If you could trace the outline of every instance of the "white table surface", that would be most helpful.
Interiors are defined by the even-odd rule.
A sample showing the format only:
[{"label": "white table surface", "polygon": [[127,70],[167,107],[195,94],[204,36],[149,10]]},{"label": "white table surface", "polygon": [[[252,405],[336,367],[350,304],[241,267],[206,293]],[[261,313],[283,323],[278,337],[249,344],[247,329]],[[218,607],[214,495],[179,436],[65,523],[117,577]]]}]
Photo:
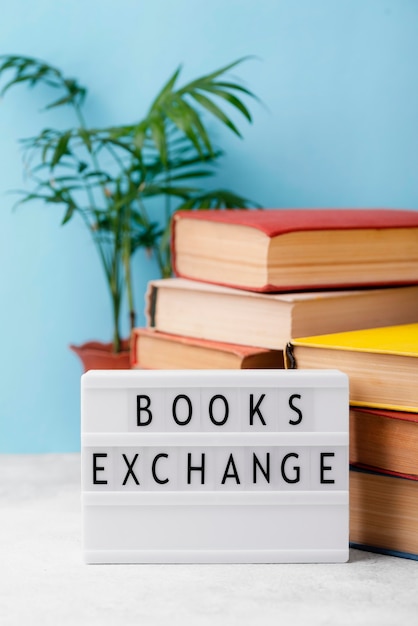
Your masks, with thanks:
[{"label": "white table surface", "polygon": [[88,625],[143,626],[164,624],[175,625],[274,625],[337,625],[397,626],[418,624],[418,562],[355,550],[350,550],[350,560],[348,564],[284,565],[84,565],[81,552],[80,476],[78,454],[48,455],[0,455],[0,625],[42,626]]}]

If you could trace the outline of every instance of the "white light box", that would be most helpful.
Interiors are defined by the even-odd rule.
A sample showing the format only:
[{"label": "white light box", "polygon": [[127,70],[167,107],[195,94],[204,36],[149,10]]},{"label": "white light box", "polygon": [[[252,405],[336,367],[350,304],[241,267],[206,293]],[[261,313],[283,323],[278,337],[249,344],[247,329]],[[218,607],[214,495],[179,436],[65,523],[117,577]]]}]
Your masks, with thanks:
[{"label": "white light box", "polygon": [[102,370],[88,372],[82,376],[82,486],[84,555],[87,563],[163,563],[208,562],[274,563],[285,562],[343,562],[348,560],[349,525],[348,492],[348,378],[340,371],[302,370],[179,371]]}]

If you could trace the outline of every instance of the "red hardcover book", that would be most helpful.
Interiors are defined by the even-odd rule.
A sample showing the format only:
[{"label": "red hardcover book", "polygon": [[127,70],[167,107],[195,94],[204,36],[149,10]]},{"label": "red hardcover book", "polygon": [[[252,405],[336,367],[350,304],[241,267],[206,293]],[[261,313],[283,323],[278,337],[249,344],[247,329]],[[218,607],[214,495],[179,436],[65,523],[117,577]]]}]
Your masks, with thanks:
[{"label": "red hardcover book", "polygon": [[350,411],[350,462],[357,465],[374,467],[384,471],[414,476],[418,480],[418,413],[413,413],[351,406]]},{"label": "red hardcover book", "polygon": [[267,210],[179,211],[174,215],[172,234],[172,252],[174,272],[182,277],[257,291],[290,291],[365,286],[418,284],[418,211],[379,209],[271,209]]},{"label": "red hardcover book", "polygon": [[152,369],[284,369],[283,350],[273,350],[206,340],[155,331],[145,328],[135,328],[132,333],[131,346],[131,368]]}]

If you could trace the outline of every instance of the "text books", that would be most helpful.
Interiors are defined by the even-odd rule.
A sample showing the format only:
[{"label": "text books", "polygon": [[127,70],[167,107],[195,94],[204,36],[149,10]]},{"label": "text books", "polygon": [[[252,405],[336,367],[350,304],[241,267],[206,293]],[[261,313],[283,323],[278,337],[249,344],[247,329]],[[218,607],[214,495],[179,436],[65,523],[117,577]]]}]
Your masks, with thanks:
[{"label": "text books", "polygon": [[183,336],[153,331],[147,328],[135,328],[132,333],[131,356],[131,363],[133,368],[153,369],[267,369],[284,367],[283,350],[271,350],[227,343],[210,341]]},{"label": "text books", "polygon": [[181,211],[174,214],[172,238],[173,262],[177,276],[259,291],[288,291],[344,287],[413,284],[418,282],[418,213],[413,211],[340,209],[278,210],[260,211]]},{"label": "text books", "polygon": [[412,324],[325,335],[294,340],[287,353],[287,364],[303,368],[337,367],[350,377],[350,542],[355,547],[411,558],[418,558],[418,510],[416,504],[418,492],[418,441],[417,437],[418,397],[417,378],[418,324]]},{"label": "text books", "polygon": [[350,462],[358,465],[367,466],[386,471],[418,476],[418,413],[413,413],[356,407],[352,406],[350,410]]},{"label": "text books", "polygon": [[208,340],[283,350],[291,338],[335,332],[415,322],[418,317],[418,286],[343,291],[301,292],[282,294],[270,294],[258,293],[178,278],[151,280],[147,289],[145,309],[148,328],[162,332]]},{"label": "text books", "polygon": [[380,472],[367,470],[352,466],[350,470],[350,541],[353,547],[380,552],[396,556],[418,559],[418,482],[417,477],[398,475],[391,475]]},{"label": "text books", "polygon": [[291,352],[288,356],[288,364],[292,366],[292,356],[297,368],[305,369],[334,367],[346,373],[350,379],[350,401],[351,405],[374,407],[394,410],[418,412],[418,395],[417,376],[418,354],[418,323],[300,338],[292,341]]}]

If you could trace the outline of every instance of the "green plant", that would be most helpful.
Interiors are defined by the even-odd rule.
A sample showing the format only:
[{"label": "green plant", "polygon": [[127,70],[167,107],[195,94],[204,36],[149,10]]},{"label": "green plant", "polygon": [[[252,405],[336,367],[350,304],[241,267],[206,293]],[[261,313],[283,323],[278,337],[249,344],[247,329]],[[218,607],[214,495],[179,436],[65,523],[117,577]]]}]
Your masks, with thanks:
[{"label": "green plant", "polygon": [[[76,125],[69,129],[46,128],[37,135],[23,140],[24,164],[32,185],[29,192],[24,191],[18,204],[36,200],[64,207],[63,225],[77,215],[82,219],[93,239],[105,274],[111,298],[113,317],[113,348],[116,353],[121,350],[120,317],[122,299],[126,291],[132,328],[135,324],[135,310],[133,298],[131,264],[133,252],[142,247],[155,254],[161,274],[164,278],[171,274],[169,238],[172,209],[246,208],[254,204],[230,191],[222,189],[208,190],[195,182],[212,175],[222,152],[213,145],[208,132],[208,122],[215,119],[240,137],[240,131],[225,110],[224,103],[251,123],[251,115],[243,99],[255,96],[240,83],[226,77],[229,70],[241,63],[242,59],[181,86],[177,86],[180,68],[176,70],[154,100],[144,118],[131,124],[101,128],[92,127],[87,124],[83,111],[87,90],[74,79],[66,78],[60,70],[37,59],[13,55],[1,55],[0,60],[0,79],[8,75],[8,80],[1,90],[1,96],[12,87],[25,82],[30,86],[43,85],[58,92],[46,110],[69,105],[75,114]],[[164,198],[164,219],[152,217],[149,199]]]}]

